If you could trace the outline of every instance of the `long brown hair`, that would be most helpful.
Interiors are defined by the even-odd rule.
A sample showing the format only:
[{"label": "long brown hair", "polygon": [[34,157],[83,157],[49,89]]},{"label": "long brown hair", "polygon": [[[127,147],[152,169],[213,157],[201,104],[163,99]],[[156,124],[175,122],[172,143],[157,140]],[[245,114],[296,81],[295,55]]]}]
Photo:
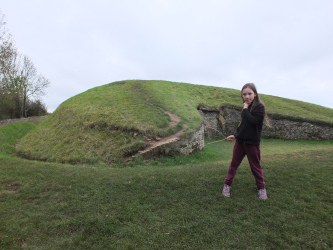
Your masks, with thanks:
[{"label": "long brown hair", "polygon": [[[252,83],[247,83],[242,87],[241,94],[242,99],[243,101],[243,97],[242,94],[244,89],[249,88],[254,92],[255,96],[253,101],[252,104],[250,111],[252,111],[258,104],[262,104],[265,107],[264,103],[261,100],[257,91],[256,86]],[[266,113],[266,109],[265,111],[264,116],[264,124],[269,127],[271,127],[270,122],[269,124],[269,119]]]}]

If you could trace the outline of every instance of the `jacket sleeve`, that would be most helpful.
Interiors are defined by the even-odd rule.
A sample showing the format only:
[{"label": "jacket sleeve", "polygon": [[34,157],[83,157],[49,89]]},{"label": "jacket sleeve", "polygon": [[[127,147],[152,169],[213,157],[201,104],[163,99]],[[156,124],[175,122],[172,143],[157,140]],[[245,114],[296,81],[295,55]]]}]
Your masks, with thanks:
[{"label": "jacket sleeve", "polygon": [[262,104],[258,104],[251,112],[247,109],[244,109],[243,111],[243,115],[244,115],[243,119],[247,119],[250,124],[253,125],[259,124],[262,122],[265,112],[265,108]]}]

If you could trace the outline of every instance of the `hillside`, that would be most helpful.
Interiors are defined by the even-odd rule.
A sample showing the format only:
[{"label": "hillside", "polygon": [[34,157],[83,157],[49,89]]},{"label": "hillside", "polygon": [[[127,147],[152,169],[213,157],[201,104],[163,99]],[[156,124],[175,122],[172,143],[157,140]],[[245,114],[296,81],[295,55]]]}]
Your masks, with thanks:
[{"label": "hillside", "polygon": [[[148,141],[154,138],[164,138],[184,129],[182,136],[187,136],[195,132],[203,124],[203,119],[197,110],[198,106],[217,108],[222,105],[242,107],[239,90],[223,88],[162,81],[131,80],[127,81],[116,82],[94,88],[73,97],[61,104],[56,111],[21,140],[17,147],[18,154],[29,159],[71,163],[108,164],[121,161],[126,157],[145,149]],[[293,100],[260,94],[267,107],[267,113],[271,116],[328,125],[333,127],[333,110],[328,108]],[[180,122],[175,126],[169,126],[172,118],[165,112],[167,111],[181,118]]]}]

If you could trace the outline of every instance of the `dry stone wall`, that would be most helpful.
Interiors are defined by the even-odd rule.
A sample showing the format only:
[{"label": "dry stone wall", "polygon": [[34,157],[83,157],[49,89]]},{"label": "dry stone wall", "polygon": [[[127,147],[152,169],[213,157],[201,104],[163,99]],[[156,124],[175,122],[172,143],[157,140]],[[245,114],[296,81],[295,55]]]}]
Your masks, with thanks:
[{"label": "dry stone wall", "polygon": [[177,151],[180,155],[189,155],[189,154],[203,150],[204,146],[204,134],[205,128],[203,124],[202,124],[199,129],[198,131],[191,135],[186,138],[182,138],[178,141],[174,143],[176,144],[174,145]]},{"label": "dry stone wall", "polygon": [[0,126],[2,126],[10,124],[26,122],[38,122],[38,121],[46,119],[49,116],[45,115],[47,116],[38,116],[23,118],[14,119],[0,120]]},{"label": "dry stone wall", "polygon": [[204,148],[204,134],[205,128],[203,123],[198,130],[195,133],[179,138],[179,140],[166,144],[160,147],[155,148],[144,154],[143,157],[148,158],[150,158],[161,155],[166,156],[180,155],[184,156],[189,155],[192,153],[198,152],[203,150]]},{"label": "dry stone wall", "polygon": [[203,110],[199,110],[199,112],[204,119],[205,123],[205,127],[204,134],[206,136],[212,137],[210,136],[218,136],[223,131],[222,122],[219,122],[219,110],[217,109],[201,109]]},{"label": "dry stone wall", "polygon": [[[309,122],[302,122],[292,121],[285,119],[274,119],[271,117],[269,117],[271,128],[264,126],[262,132],[262,137],[265,138],[296,139],[317,140],[333,140],[333,127],[322,125],[313,124]],[[222,107],[219,109],[207,109],[201,108],[199,111],[205,121],[206,126],[205,131],[205,136],[210,136],[215,135],[211,132],[212,128],[213,128],[222,132],[226,136],[232,134],[234,134],[239,124],[240,120],[241,109],[233,107]]]},{"label": "dry stone wall", "polygon": [[333,140],[333,128],[331,127],[313,124],[308,122],[299,122],[291,121],[283,119],[280,120],[270,119],[271,128],[267,127],[264,127],[262,133],[267,138],[272,138],[295,139],[318,140]]}]

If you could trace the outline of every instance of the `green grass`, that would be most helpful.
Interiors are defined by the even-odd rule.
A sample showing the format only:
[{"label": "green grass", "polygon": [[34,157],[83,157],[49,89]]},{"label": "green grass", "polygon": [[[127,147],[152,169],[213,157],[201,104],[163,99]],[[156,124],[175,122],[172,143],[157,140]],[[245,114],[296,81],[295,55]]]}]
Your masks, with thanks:
[{"label": "green grass", "polygon": [[[197,110],[197,106],[213,107],[217,108],[223,105],[242,107],[239,90],[181,83],[162,81],[153,81],[131,80],[112,83],[91,89],[69,99],[60,105],[58,109],[45,120],[41,122],[37,129],[27,135],[20,143],[17,148],[19,154],[28,159],[35,159],[53,162],[86,164],[117,165],[123,158],[145,148],[146,142],[146,137],[152,138],[156,136],[163,137],[172,134],[181,129],[185,122],[189,127],[182,136],[186,136],[196,131],[202,123],[203,119]],[[325,108],[320,106],[292,100],[259,94],[266,104],[268,113],[275,117],[323,124],[333,127],[333,109]],[[177,127],[165,129],[171,119],[164,113],[161,108],[172,112],[180,117],[182,121]]]},{"label": "green grass", "polygon": [[15,152],[15,148],[14,148],[17,141],[17,140],[21,138],[36,127],[36,124],[31,122],[26,122],[28,123],[19,123],[8,125],[7,125],[0,127],[0,155],[2,156],[6,156],[14,153]]},{"label": "green grass", "polygon": [[[82,249],[329,249],[333,247],[332,227],[333,219],[332,193],[333,163],[333,141],[299,141],[263,140],[261,145],[262,161],[269,199],[264,201],[258,199],[254,178],[245,158],[239,169],[232,190],[232,198],[226,198],[221,195],[222,185],[231,159],[233,143],[225,141],[213,144],[208,144],[203,152],[186,157],[163,158],[152,162],[138,161],[137,165],[125,168],[98,167],[89,165],[80,166],[32,161],[10,157],[3,157],[7,152],[0,153],[0,249]],[[213,138],[206,141],[210,142],[219,138]],[[15,141],[21,137],[16,135]]]}]

